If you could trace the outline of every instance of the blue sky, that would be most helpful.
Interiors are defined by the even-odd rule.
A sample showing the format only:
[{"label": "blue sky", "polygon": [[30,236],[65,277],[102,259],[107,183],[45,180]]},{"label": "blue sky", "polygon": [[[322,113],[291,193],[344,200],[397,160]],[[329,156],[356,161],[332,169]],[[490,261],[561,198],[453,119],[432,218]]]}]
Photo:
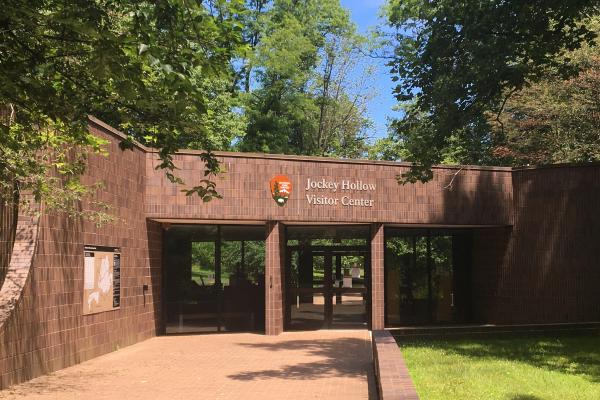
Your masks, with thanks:
[{"label": "blue sky", "polygon": [[[387,135],[386,128],[387,117],[398,115],[390,109],[397,103],[392,94],[392,90],[394,86],[389,73],[389,68],[385,66],[385,60],[375,60],[377,68],[373,75],[373,84],[377,92],[375,97],[369,105],[369,110],[370,118],[374,121],[375,125],[373,133],[374,137],[383,137]],[[354,21],[358,28],[359,32],[366,33],[369,29],[382,22],[379,17],[381,7],[385,2],[385,0],[340,0],[342,5],[350,10],[352,20]]]}]

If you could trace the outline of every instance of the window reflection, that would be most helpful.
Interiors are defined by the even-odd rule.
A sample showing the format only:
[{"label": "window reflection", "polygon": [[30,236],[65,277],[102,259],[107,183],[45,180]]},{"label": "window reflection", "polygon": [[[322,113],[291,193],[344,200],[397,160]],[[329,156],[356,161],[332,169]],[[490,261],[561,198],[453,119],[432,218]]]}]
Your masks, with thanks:
[{"label": "window reflection", "polygon": [[175,226],[165,232],[165,249],[166,309],[166,333],[182,333],[228,331],[252,331],[264,329],[264,283],[265,231],[263,226],[199,226]]},{"label": "window reflection", "polygon": [[451,231],[396,229],[388,229],[386,233],[385,254],[385,317],[387,326],[438,324],[464,322],[468,321],[469,271],[469,244],[470,236],[467,232]]}]

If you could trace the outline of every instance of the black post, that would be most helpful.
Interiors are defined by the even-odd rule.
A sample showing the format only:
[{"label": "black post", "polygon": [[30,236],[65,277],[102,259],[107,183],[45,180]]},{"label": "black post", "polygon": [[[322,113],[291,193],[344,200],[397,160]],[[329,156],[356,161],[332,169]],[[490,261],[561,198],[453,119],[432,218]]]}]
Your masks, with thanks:
[{"label": "black post", "polygon": [[222,313],[223,293],[223,289],[221,279],[221,226],[217,226],[217,237],[215,243],[215,283],[214,287],[216,299],[217,307],[217,319],[218,331],[221,331],[223,324]]},{"label": "black post", "polygon": [[431,251],[431,238],[429,229],[427,231],[427,262],[426,260],[427,265],[428,287],[428,305],[429,323],[433,322],[433,306],[432,301],[433,303],[432,288],[432,274]]},{"label": "black post", "polygon": [[[302,240],[300,243],[300,248],[298,260],[298,282],[300,288],[313,288],[313,260],[310,240]],[[300,303],[313,303],[313,297],[312,293],[305,293],[300,295]]]},{"label": "black post", "polygon": [[241,271],[245,272],[245,242],[243,239],[241,242],[241,258],[240,267]]},{"label": "black post", "polygon": [[333,311],[332,274],[333,265],[332,260],[333,257],[330,251],[324,255],[324,292],[325,300],[324,298],[325,326],[330,328],[332,324],[333,315]]},{"label": "black post", "polygon": [[[336,273],[335,278],[338,282],[338,288],[342,288],[343,284],[342,275],[342,255],[337,254],[336,259]],[[338,291],[336,294],[336,304],[342,304],[342,296],[341,292]]]},{"label": "black post", "polygon": [[221,228],[219,225],[217,228],[217,237],[215,243],[215,286],[221,286]]}]

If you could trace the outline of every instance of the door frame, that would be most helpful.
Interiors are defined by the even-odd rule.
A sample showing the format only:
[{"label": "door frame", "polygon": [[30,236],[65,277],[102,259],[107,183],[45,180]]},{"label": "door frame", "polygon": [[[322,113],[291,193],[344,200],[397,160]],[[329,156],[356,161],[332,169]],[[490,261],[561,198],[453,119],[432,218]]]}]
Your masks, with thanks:
[{"label": "door frame", "polygon": [[[340,296],[344,293],[360,293],[366,295],[365,314],[367,329],[371,328],[371,315],[370,311],[371,297],[371,268],[370,243],[362,245],[312,245],[308,246],[298,245],[286,245],[285,266],[285,299],[284,326],[285,330],[290,330],[291,316],[291,308],[295,304],[292,300],[302,293],[311,294],[323,294],[324,298],[323,319],[323,329],[335,329],[333,318],[333,298]],[[324,256],[324,276],[322,288],[293,288],[290,281],[293,252],[309,251],[311,260],[314,256]],[[337,274],[336,265],[332,260],[351,255],[364,256],[364,270],[365,288],[335,288],[333,276]]]}]

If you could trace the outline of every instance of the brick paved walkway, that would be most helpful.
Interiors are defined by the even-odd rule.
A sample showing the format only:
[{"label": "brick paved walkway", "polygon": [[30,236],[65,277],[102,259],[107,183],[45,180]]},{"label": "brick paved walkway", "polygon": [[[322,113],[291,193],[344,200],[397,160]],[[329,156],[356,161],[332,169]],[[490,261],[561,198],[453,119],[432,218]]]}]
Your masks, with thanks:
[{"label": "brick paved walkway", "polygon": [[374,382],[369,331],[323,331],[309,332],[288,332],[276,337],[252,334],[233,334],[157,337],[89,361],[28,382],[0,392],[0,399],[84,399],[88,400],[111,399],[129,400],[134,399],[150,400],[155,399],[284,399],[291,400],[314,399],[374,399],[376,391]]}]

